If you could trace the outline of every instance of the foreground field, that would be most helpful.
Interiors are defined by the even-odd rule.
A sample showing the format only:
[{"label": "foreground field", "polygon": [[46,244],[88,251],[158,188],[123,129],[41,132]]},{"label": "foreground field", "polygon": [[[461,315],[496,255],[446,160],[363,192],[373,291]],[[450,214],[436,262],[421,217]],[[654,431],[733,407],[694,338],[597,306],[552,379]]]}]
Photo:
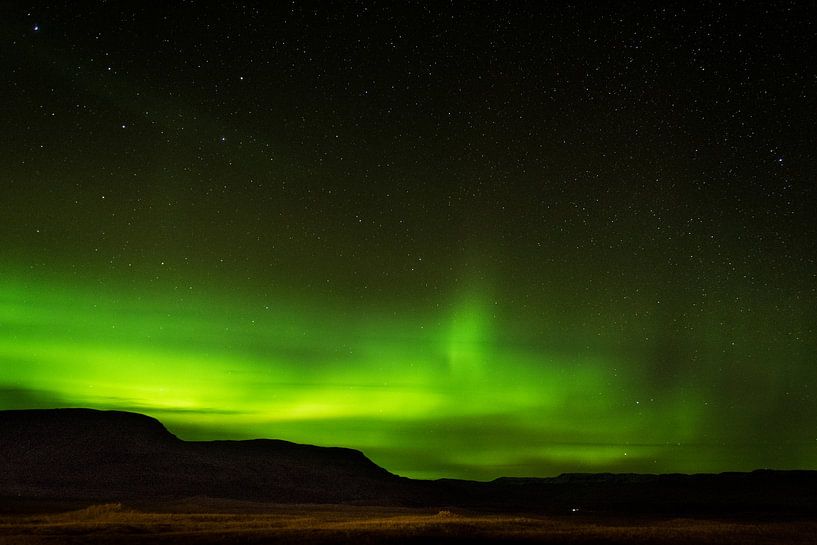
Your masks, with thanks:
[{"label": "foreground field", "polygon": [[116,504],[107,504],[59,514],[21,514],[0,516],[0,545],[64,544],[120,544],[300,543],[307,544],[342,543],[497,543],[501,542],[580,543],[741,543],[774,544],[817,543],[817,521],[770,521],[591,517],[579,514],[573,517],[518,516],[419,510],[352,507],[280,506],[258,509],[253,513],[186,513],[190,506],[175,506],[172,512],[148,512],[132,509]]}]

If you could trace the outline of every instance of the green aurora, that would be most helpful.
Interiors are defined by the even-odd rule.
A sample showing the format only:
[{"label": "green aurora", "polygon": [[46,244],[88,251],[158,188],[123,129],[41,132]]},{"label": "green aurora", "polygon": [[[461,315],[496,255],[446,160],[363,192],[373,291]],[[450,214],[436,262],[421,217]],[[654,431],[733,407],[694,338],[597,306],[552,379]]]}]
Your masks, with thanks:
[{"label": "green aurora", "polygon": [[712,398],[712,391],[682,383],[659,391],[643,375],[643,365],[631,366],[602,343],[558,350],[511,332],[480,292],[466,294],[434,316],[394,318],[362,312],[352,318],[285,300],[276,305],[254,305],[228,298],[186,297],[183,304],[167,304],[159,292],[149,297],[73,286],[51,280],[17,280],[0,285],[0,320],[4,333],[0,347],[4,408],[78,406],[138,411],[156,417],[184,439],[273,437],[321,445],[342,445],[361,449],[378,463],[401,475],[428,478],[448,476],[486,479],[504,475],[546,475],[564,471],[653,470],[657,472],[762,468],[769,453],[789,448],[786,467],[811,466],[817,447],[804,441],[766,445],[749,443],[729,426],[751,425],[754,414],[723,414],[728,400]]},{"label": "green aurora", "polygon": [[391,472],[416,478],[546,476],[567,472],[717,472],[768,467],[817,469],[817,160],[817,80],[808,50],[817,49],[814,11],[808,2],[661,5],[521,2],[437,3],[343,2],[324,8],[293,3],[62,3],[30,7],[0,4],[0,70],[9,84],[0,116],[4,137],[0,155],[0,409],[68,406],[139,411],[156,417],[183,440],[265,438],[357,448]]}]

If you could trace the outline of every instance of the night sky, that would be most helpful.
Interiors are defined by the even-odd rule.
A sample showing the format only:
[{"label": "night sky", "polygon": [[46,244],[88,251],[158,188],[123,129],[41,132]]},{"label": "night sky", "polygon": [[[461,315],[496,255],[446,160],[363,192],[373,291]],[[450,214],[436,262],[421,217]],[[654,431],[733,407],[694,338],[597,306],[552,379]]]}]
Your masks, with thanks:
[{"label": "night sky", "polygon": [[77,406],[140,411],[158,418],[183,439],[268,437],[358,448],[391,472],[414,477],[548,476],[570,471],[688,472],[817,467],[817,78],[817,19],[810,2],[588,3],[451,2],[359,3],[63,2],[31,6],[19,1],[0,3],[0,128],[0,408]]}]

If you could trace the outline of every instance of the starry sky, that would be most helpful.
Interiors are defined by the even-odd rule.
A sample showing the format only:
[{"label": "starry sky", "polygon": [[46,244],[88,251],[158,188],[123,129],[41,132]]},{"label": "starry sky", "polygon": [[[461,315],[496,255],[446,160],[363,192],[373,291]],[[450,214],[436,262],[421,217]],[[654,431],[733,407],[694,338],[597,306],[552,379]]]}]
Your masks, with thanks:
[{"label": "starry sky", "polygon": [[810,2],[525,3],[521,2],[301,2],[102,2],[0,3],[0,69],[4,75],[0,185],[0,408],[78,406],[139,411],[157,417],[184,440],[271,437],[314,444],[355,447],[392,472],[416,478],[546,476],[572,471],[698,472],[775,468],[817,468],[817,220],[817,141],[817,19]]}]

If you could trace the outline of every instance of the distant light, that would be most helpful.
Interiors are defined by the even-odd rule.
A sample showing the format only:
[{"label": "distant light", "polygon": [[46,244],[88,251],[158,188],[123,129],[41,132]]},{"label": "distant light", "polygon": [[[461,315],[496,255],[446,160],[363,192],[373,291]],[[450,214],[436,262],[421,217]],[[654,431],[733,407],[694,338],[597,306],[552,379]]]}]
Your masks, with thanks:
[{"label": "distant light", "polygon": [[571,512],[575,512],[574,513],[579,511],[579,508],[571,508]]},{"label": "distant light", "polygon": [[38,32],[40,28],[38,24],[35,24],[33,27],[33,31]]}]

